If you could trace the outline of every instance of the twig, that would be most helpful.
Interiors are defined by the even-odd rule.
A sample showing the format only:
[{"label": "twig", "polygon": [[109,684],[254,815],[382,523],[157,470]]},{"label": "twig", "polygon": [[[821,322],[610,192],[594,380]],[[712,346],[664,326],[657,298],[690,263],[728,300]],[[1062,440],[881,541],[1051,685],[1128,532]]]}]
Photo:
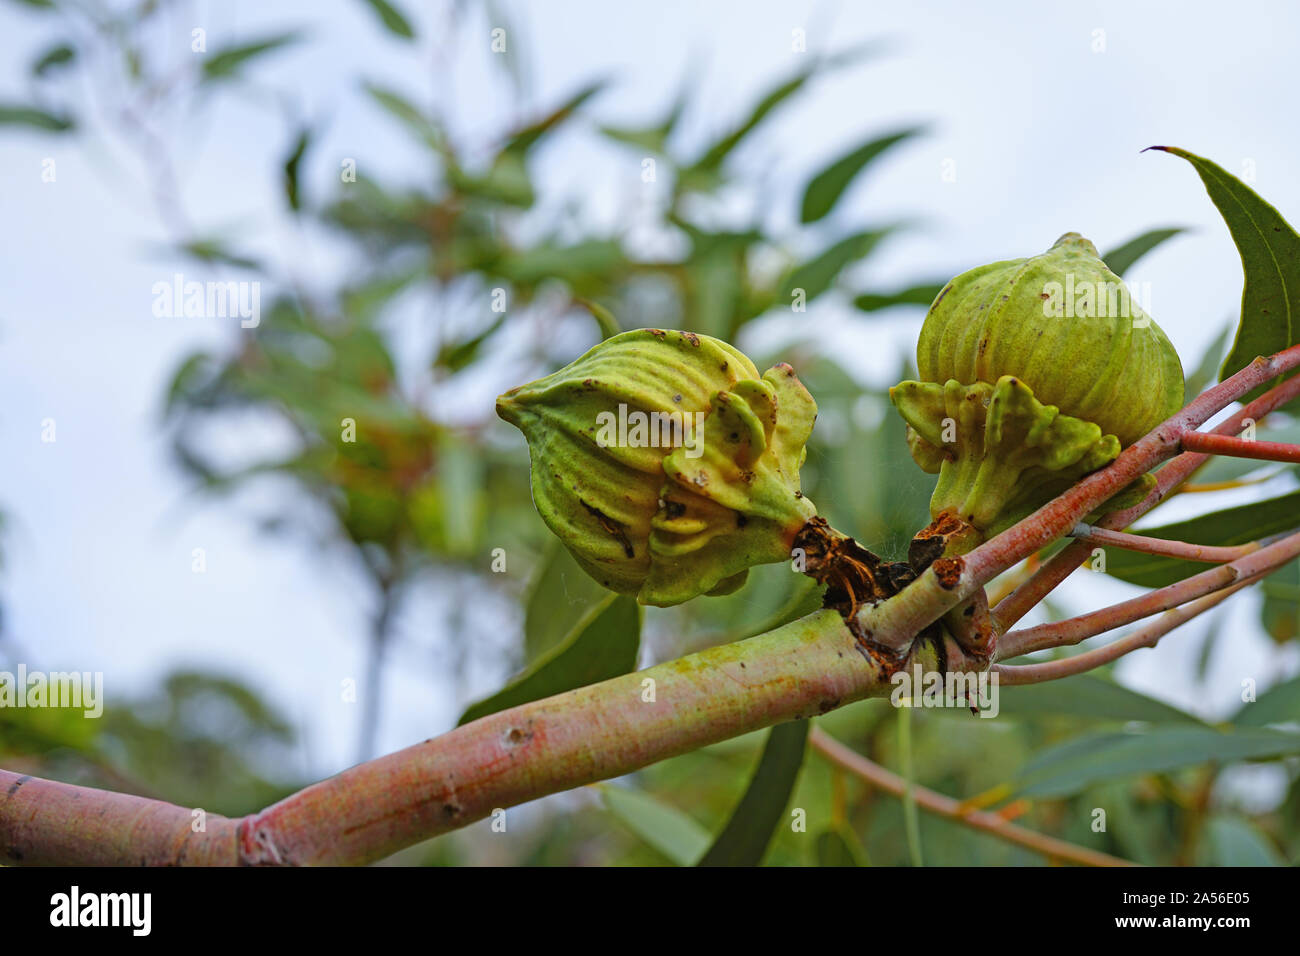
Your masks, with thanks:
[{"label": "twig", "polygon": [[1070,536],[1088,544],[1113,547],[1123,550],[1208,563],[1219,563],[1231,561],[1259,549],[1261,545],[1257,541],[1237,546],[1209,546],[1169,539],[1157,538],[1104,529],[1081,523],[1071,532]]},{"label": "twig", "polygon": [[1275,442],[1250,440],[1228,435],[1189,431],[1182,436],[1181,445],[1184,450],[1209,454],[1226,455],[1239,458],[1290,463],[1300,463],[1300,445]]},{"label": "twig", "polygon": [[1235,560],[1184,579],[1174,584],[1147,592],[1135,598],[1065,620],[1011,632],[1003,636],[999,644],[999,654],[1005,658],[1016,657],[1033,651],[1076,644],[1088,638],[1224,589],[1243,579],[1256,578],[1277,568],[1300,555],[1300,533],[1294,533]]},{"label": "twig", "polygon": [[[1088,866],[1136,866],[1132,862],[1029,830],[1007,821],[995,813],[964,808],[958,800],[914,784],[913,791],[917,806],[929,812],[958,822],[1043,854],[1049,858]],[[880,789],[899,797],[903,794],[906,783],[902,778],[857,753],[835,739],[818,727],[814,727],[809,738],[810,745],[830,761]]]},{"label": "twig", "polygon": [[1136,631],[1105,646],[1057,660],[1023,665],[993,665],[993,670],[999,674],[999,686],[1033,684],[1080,674],[1113,661],[1141,647],[1154,647],[1164,635],[1221,603],[1234,594],[1258,580],[1257,576],[1237,582],[1228,587],[1167,612],[1155,621]]},{"label": "twig", "polygon": [[[1089,549],[1085,543],[1073,542],[1046,562],[1019,588],[995,607],[993,615],[997,629],[1004,633],[1074,571],[1087,557]],[[1144,500],[1133,507],[1106,515],[1097,525],[1106,529],[1123,529],[1157,506],[1209,458],[1205,453],[1183,452],[1156,473],[1156,487]],[[1248,418],[1258,420],[1300,395],[1300,374],[1276,386],[1257,399],[1249,403],[1211,430],[1214,434],[1238,434]],[[1287,357],[1288,368],[1295,364],[1300,353],[1300,345],[1274,356],[1274,360]],[[1202,395],[1201,400],[1235,381],[1241,372]]]}]

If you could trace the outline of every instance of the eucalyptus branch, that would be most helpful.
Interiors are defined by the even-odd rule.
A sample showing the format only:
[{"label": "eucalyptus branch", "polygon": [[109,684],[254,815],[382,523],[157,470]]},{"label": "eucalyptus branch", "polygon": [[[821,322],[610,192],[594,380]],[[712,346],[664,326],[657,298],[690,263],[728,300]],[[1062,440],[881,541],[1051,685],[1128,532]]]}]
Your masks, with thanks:
[{"label": "eucalyptus branch", "polygon": [[[1129,861],[1022,828],[993,812],[968,809],[958,800],[912,783],[911,790],[917,806],[933,814],[947,818],[1043,854],[1050,859],[1090,866],[1135,866]],[[909,784],[904,779],[856,752],[833,738],[819,727],[813,727],[809,737],[809,744],[830,761],[857,776],[869,784],[900,798]]]},{"label": "eucalyptus branch", "polygon": [[[208,815],[204,832],[193,832],[194,811],[142,798],[0,772],[0,861],[52,865],[111,864],[299,865],[368,863],[501,810],[561,791],[630,773],[647,765],[784,721],[817,715],[863,698],[887,696],[893,689],[887,669],[863,658],[838,612],[821,611],[750,640],[718,646],[671,662],[490,715],[425,742],[354,767],[296,793],[261,812],[236,820]],[[933,671],[938,659],[927,643],[907,662]],[[975,667],[950,640],[945,648],[950,666]]]}]

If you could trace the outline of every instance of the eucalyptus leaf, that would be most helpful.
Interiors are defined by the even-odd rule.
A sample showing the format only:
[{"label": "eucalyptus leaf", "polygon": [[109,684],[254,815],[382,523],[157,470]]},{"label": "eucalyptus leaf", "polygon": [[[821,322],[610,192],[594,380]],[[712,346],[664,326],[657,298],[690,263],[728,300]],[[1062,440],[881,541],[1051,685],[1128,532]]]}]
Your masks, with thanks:
[{"label": "eucalyptus leaf", "polygon": [[861,311],[869,312],[900,305],[916,305],[928,308],[943,289],[946,283],[941,282],[918,284],[888,293],[859,293],[853,300],[854,306]]},{"label": "eucalyptus leaf", "polygon": [[1262,727],[1272,724],[1283,724],[1300,723],[1300,677],[1295,677],[1267,689],[1254,701],[1244,703],[1235,715],[1231,718],[1231,722],[1238,727]]},{"label": "eucalyptus leaf", "polygon": [[1151,230],[1137,236],[1101,257],[1114,274],[1122,276],[1140,259],[1169,239],[1186,231],[1186,227],[1171,227]]},{"label": "eucalyptus leaf", "polygon": [[[1268,356],[1300,342],[1300,237],[1278,212],[1241,181],[1207,159],[1174,147],[1159,146],[1150,148],[1171,153],[1191,163],[1223,217],[1240,254],[1245,275],[1240,321],[1234,341],[1220,372],[1221,381],[1242,369],[1258,356]],[[1267,386],[1254,389],[1244,400],[1259,396]]]},{"label": "eucalyptus leaf", "polygon": [[810,723],[807,719],[779,724],[770,730],[759,764],[745,793],[723,829],[697,865],[702,866],[756,866],[761,862],[775,829],[782,821],[801,769]]},{"label": "eucalyptus leaf", "polygon": [[69,132],[76,124],[72,118],[55,114],[38,108],[16,104],[0,103],[0,126],[25,126],[48,132]]},{"label": "eucalyptus leaf", "polygon": [[1109,680],[1088,673],[1046,683],[1001,688],[999,698],[999,714],[1018,716],[1063,715],[1101,721],[1141,721],[1157,724],[1189,723],[1202,724],[1198,718],[1170,705],[1127,688]]},{"label": "eucalyptus leaf", "polygon": [[1041,752],[1024,766],[1013,782],[1014,792],[1020,796],[1059,797],[1071,795],[1098,781],[1139,774],[1164,772],[1206,764],[1222,764],[1255,759],[1272,759],[1300,754],[1300,734],[1272,730],[1252,729],[1233,732],[1193,726],[1160,726],[1142,733],[1108,732],[1083,735]]},{"label": "eucalyptus leaf", "polygon": [[215,52],[202,63],[202,79],[208,82],[229,79],[235,76],[240,68],[250,61],[298,42],[301,38],[301,34],[294,32],[285,32],[248,43],[225,47]]},{"label": "eucalyptus leaf", "polygon": [[605,805],[608,811],[644,841],[679,866],[691,866],[708,850],[710,839],[708,831],[693,819],[675,808],[642,791],[606,784],[599,787]]},{"label": "eucalyptus leaf", "polygon": [[882,240],[897,230],[896,225],[879,229],[863,231],[839,240],[793,270],[783,284],[783,297],[788,301],[795,290],[803,289],[806,302],[811,301],[829,289],[839,275],[848,265],[869,255]]},{"label": "eucalyptus leaf", "polygon": [[854,179],[876,159],[892,147],[924,132],[924,127],[910,127],[886,135],[872,138],[838,159],[815,176],[807,186],[802,200],[800,218],[805,224],[819,220],[829,214]]},{"label": "eucalyptus leaf", "polygon": [[642,610],[632,598],[610,594],[575,626],[567,638],[541,657],[497,693],[467,708],[457,724],[462,725],[500,711],[629,673],[635,668],[639,651]]},{"label": "eucalyptus leaf", "polygon": [[405,39],[413,39],[415,35],[414,30],[407,18],[387,0],[363,0],[374,11],[387,31],[396,36]]}]

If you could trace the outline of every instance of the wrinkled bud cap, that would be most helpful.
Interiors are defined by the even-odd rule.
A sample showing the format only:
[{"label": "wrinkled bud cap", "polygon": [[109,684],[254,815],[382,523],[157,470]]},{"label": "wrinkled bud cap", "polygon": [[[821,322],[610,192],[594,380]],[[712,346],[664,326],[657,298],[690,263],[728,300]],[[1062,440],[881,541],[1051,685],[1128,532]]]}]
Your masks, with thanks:
[{"label": "wrinkled bud cap", "polygon": [[554,374],[503,394],[497,401],[497,414],[523,431],[530,448],[533,499],[542,517],[587,572],[608,589],[636,595],[641,604],[673,605],[702,593],[724,593],[740,586],[750,565],[785,560],[795,533],[816,511],[799,490],[799,469],[817,408],[789,366],[778,366],[760,377],[749,358],[723,341],[689,332],[642,329],[613,336]]},{"label": "wrinkled bud cap", "polygon": [[918,341],[918,368],[921,380],[942,385],[951,379],[969,387],[979,381],[992,385],[1008,374],[1022,380],[1042,403],[1058,407],[1062,414],[1092,422],[1127,446],[1177,411],[1183,403],[1183,375],[1180,360],[1165,334],[1132,298],[1120,278],[1103,263],[1092,243],[1076,233],[1066,233],[1044,254],[1027,259],[997,262],[968,271],[950,281],[931,306]]}]

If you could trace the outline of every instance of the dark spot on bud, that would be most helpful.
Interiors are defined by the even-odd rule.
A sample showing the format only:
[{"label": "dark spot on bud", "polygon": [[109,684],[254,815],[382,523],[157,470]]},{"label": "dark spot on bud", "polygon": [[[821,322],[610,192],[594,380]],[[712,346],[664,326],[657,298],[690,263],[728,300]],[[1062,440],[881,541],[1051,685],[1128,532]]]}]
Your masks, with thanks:
[{"label": "dark spot on bud", "polygon": [[699,337],[695,333],[687,331],[683,333],[684,338],[694,347],[698,347],[700,343]]},{"label": "dark spot on bud", "polygon": [[583,506],[597,521],[603,530],[615,538],[621,545],[627,558],[633,558],[635,554],[634,549],[622,525],[612,519],[601,511],[580,498],[580,502]]},{"label": "dark spot on bud", "polygon": [[683,400],[681,394],[675,394],[672,399],[675,403],[679,403]]},{"label": "dark spot on bud", "polygon": [[747,526],[749,519],[744,513],[737,511],[736,514],[736,523],[738,528],[743,528]]}]

